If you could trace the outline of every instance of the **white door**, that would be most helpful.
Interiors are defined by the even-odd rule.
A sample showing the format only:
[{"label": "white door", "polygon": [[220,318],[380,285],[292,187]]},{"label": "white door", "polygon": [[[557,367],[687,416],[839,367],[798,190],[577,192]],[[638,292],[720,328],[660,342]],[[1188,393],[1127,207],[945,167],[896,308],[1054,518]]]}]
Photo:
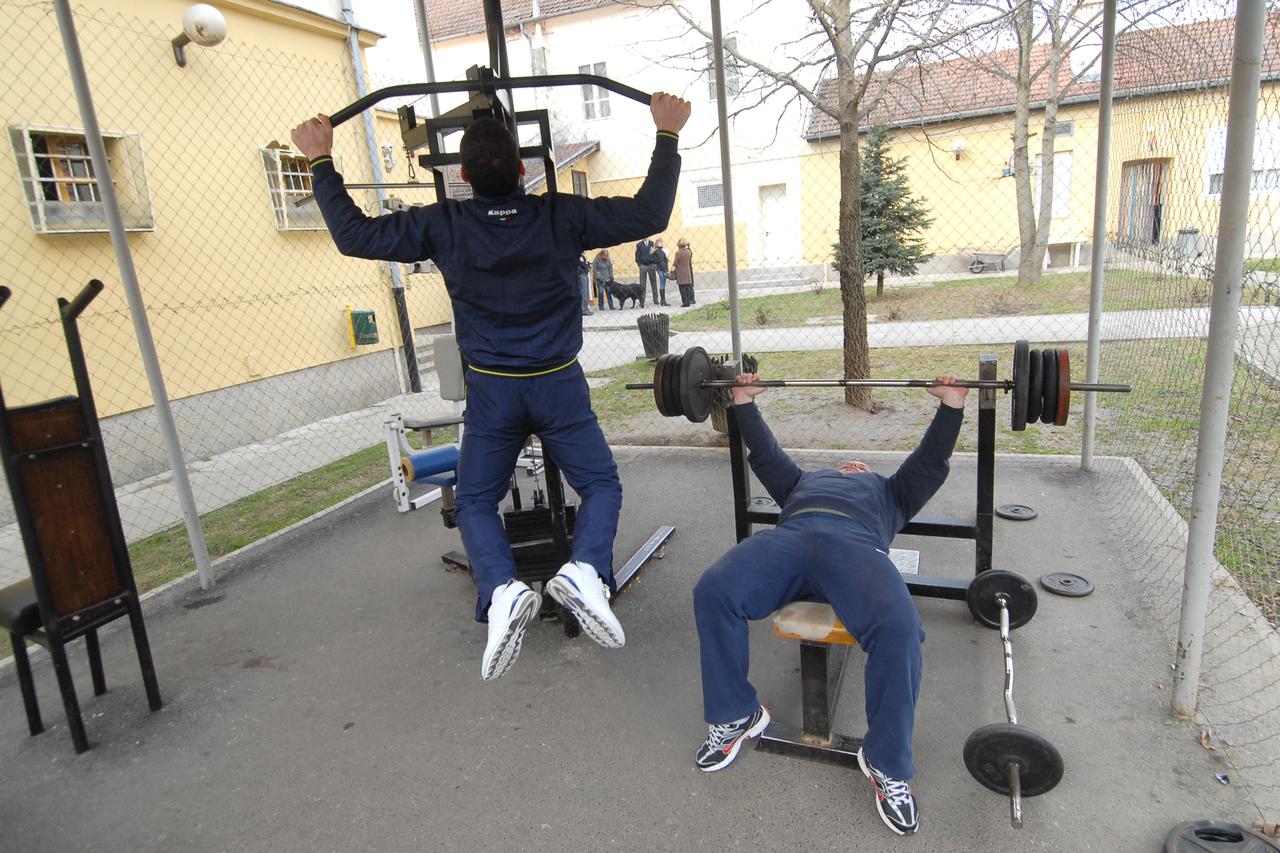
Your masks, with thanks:
[{"label": "white door", "polygon": [[790,236],[792,226],[787,217],[787,193],[785,184],[762,186],[759,189],[761,234],[762,266],[778,266],[792,261],[793,255]]}]

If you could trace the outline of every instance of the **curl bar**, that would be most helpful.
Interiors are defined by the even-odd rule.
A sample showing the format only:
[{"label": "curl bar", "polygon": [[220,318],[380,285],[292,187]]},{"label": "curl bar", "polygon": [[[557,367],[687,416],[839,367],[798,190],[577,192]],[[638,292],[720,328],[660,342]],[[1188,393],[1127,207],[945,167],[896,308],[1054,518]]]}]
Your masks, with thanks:
[{"label": "curl bar", "polygon": [[[1075,383],[1070,382],[1070,364],[1067,349],[1047,349],[1039,353],[1032,353],[1026,340],[1015,343],[1014,378],[1004,380],[963,380],[954,384],[965,388],[1002,390],[1013,394],[1012,429],[1020,431],[1026,429],[1033,383],[1030,367],[1033,358],[1040,364],[1039,392],[1036,407],[1042,422],[1063,425],[1067,422],[1070,391],[1129,392],[1133,389],[1127,384]],[[626,383],[626,390],[652,390],[659,413],[669,417],[683,415],[692,422],[703,422],[710,412],[716,389],[727,389],[744,385],[733,379],[715,378],[716,369],[704,349],[692,346],[682,356],[662,355],[656,360],[653,382]],[[758,387],[891,387],[930,388],[941,384],[934,380],[910,379],[792,379],[788,380],[759,380],[748,385]]]},{"label": "curl bar", "polygon": [[990,724],[976,729],[966,740],[963,751],[964,763],[973,777],[988,789],[1009,796],[1011,826],[1022,829],[1022,799],[1045,793],[1057,786],[1065,771],[1061,754],[1047,738],[1019,723],[1012,695],[1013,677],[1011,630],[1027,623],[1035,615],[1037,599],[1034,587],[1022,577],[1012,572],[990,569],[976,576],[967,589],[967,602],[976,620],[1000,631],[1004,662],[1004,701],[1007,723]]},{"label": "curl bar", "polygon": [[475,80],[426,82],[391,85],[371,92],[330,115],[330,124],[336,127],[384,100],[400,97],[463,92],[479,92],[493,96],[500,90],[527,88],[539,88],[590,84],[613,92],[646,105],[651,104],[651,95],[603,76],[586,74],[556,74],[541,76],[479,79]]}]

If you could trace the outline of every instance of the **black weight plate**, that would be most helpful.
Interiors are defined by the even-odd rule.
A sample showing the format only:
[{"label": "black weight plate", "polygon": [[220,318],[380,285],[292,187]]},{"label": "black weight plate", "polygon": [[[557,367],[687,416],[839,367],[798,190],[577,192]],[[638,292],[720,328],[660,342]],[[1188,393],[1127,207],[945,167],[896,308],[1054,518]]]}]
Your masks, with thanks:
[{"label": "black weight plate", "polygon": [[1057,386],[1057,359],[1055,349],[1048,348],[1041,351],[1042,365],[1042,407],[1040,421],[1046,424],[1053,423],[1056,417],[1056,410],[1058,397]]},{"label": "black weight plate", "polygon": [[1238,824],[1222,821],[1199,820],[1185,822],[1176,826],[1166,837],[1163,849],[1166,853],[1210,853],[1214,851],[1231,851],[1235,853],[1269,853],[1280,850],[1280,846],[1261,834]]},{"label": "black weight plate", "polygon": [[1005,519],[1019,521],[1031,520],[1037,517],[1038,513],[1032,508],[1028,506],[1019,504],[1008,504],[995,507],[995,514],[1000,517]]},{"label": "black weight plate", "polygon": [[1038,422],[1043,408],[1043,362],[1039,352],[1031,352],[1029,360],[1030,364],[1028,390],[1028,399],[1027,422],[1031,424]]},{"label": "black weight plate", "polygon": [[657,357],[654,368],[654,374],[653,379],[655,404],[660,414],[664,416],[670,416],[665,403],[663,382],[664,383],[665,366],[671,357],[667,354],[662,354]]},{"label": "black weight plate", "polygon": [[1007,765],[1013,763],[1018,767],[1022,797],[1032,797],[1051,791],[1060,781],[1064,772],[1064,763],[1060,753],[1047,738],[1024,726],[1007,723],[997,723],[980,727],[970,734],[964,745],[963,754],[965,766],[977,781],[992,791],[1006,795],[1010,793]]},{"label": "black weight plate", "polygon": [[1010,630],[1020,627],[1030,621],[1036,612],[1038,600],[1034,587],[1020,575],[1008,571],[993,569],[981,572],[970,582],[966,592],[966,600],[974,618],[988,627],[999,629],[1000,625],[1000,608],[996,596],[1002,594],[1006,597],[1009,614]]},{"label": "black weight plate", "polygon": [[1011,430],[1016,431],[1026,430],[1028,406],[1027,396],[1029,380],[1029,363],[1030,353],[1028,340],[1018,340],[1015,344],[1013,363],[1013,395],[1011,403]]},{"label": "black weight plate", "polygon": [[679,378],[682,355],[672,355],[668,361],[664,373],[664,398],[667,404],[668,416],[676,417],[682,414],[679,392],[680,388]]},{"label": "black weight plate", "polygon": [[690,421],[697,423],[705,421],[709,415],[712,408],[714,397],[713,389],[703,387],[702,383],[712,378],[714,369],[709,356],[701,347],[694,347],[686,352],[685,359],[688,363],[682,371],[682,376],[685,383],[684,397],[689,403],[686,407],[685,414]]},{"label": "black weight plate", "polygon": [[1066,425],[1068,420],[1070,404],[1070,363],[1068,350],[1064,347],[1056,350],[1058,365],[1057,381],[1058,403],[1054,424],[1060,426]]},{"label": "black weight plate", "polygon": [[1094,590],[1091,582],[1081,576],[1070,573],[1050,573],[1040,576],[1040,582],[1043,587],[1052,593],[1068,597],[1083,597],[1088,595]]}]

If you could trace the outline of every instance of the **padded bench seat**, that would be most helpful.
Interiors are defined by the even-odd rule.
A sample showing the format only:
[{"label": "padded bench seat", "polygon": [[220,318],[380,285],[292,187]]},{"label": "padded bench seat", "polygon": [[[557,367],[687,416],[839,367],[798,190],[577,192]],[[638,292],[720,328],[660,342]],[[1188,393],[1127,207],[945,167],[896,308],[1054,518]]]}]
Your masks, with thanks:
[{"label": "padded bench seat", "polygon": [[41,627],[42,623],[33,582],[29,578],[0,590],[0,627],[12,634],[21,637],[31,634]]}]

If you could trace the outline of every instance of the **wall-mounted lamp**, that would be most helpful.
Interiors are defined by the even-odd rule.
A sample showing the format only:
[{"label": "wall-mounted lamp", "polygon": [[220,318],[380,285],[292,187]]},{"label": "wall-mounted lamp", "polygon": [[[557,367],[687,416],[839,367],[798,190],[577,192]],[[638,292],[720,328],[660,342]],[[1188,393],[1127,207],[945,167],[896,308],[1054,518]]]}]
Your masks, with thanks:
[{"label": "wall-mounted lamp", "polygon": [[951,144],[950,149],[958,162],[961,158],[961,154],[967,149],[967,142],[962,138],[957,138]]},{"label": "wall-mounted lamp", "polygon": [[197,3],[189,7],[183,17],[183,32],[171,40],[175,59],[178,66],[186,67],[185,46],[193,42],[201,46],[213,46],[222,42],[227,33],[227,23],[222,13],[209,4]]}]

